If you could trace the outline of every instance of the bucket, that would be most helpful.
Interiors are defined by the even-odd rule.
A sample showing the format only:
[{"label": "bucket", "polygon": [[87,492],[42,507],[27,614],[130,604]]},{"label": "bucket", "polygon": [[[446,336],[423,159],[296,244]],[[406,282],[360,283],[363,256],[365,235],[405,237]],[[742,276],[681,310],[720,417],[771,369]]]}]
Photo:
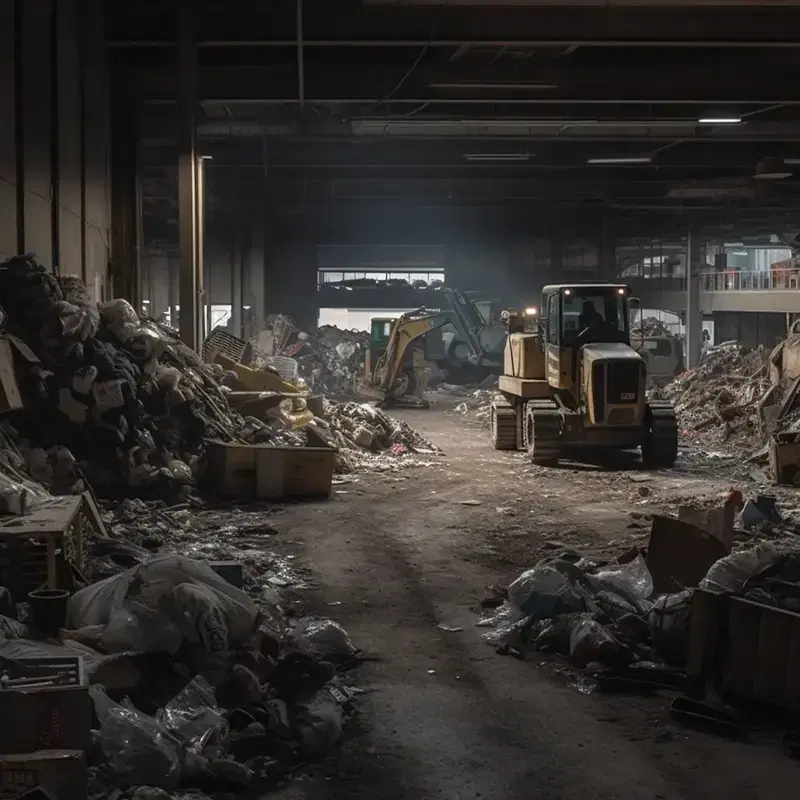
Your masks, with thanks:
[{"label": "bucket", "polygon": [[39,633],[49,636],[54,636],[66,625],[67,609],[70,592],[63,590],[56,590],[44,589],[30,592],[28,598],[30,605],[30,615],[33,626]]},{"label": "bucket", "polygon": [[282,379],[288,381],[292,381],[297,378],[298,370],[298,364],[296,360],[291,358],[280,356],[267,357],[267,364],[276,370]]}]

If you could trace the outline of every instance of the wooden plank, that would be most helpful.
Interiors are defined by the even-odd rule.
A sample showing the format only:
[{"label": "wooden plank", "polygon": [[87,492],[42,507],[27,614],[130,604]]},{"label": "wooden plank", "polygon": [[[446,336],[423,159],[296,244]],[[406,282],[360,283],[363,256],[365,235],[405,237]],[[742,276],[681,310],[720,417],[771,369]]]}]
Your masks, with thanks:
[{"label": "wooden plank", "polygon": [[785,666],[784,693],[783,706],[794,713],[800,712],[800,624],[794,624],[790,629]]},{"label": "wooden plank", "polygon": [[725,689],[742,698],[754,699],[754,688],[756,667],[758,656],[758,640],[762,609],[760,605],[738,598],[731,598],[729,605],[729,645],[723,683]]},{"label": "wooden plank", "polygon": [[722,623],[727,612],[727,599],[725,595],[698,588],[693,595],[690,621],[689,642],[687,665],[687,675],[691,681],[713,680],[722,657],[725,644],[725,627]]},{"label": "wooden plank", "polygon": [[79,512],[84,501],[82,496],[53,497],[46,505],[23,517],[10,517],[0,520],[0,536],[31,536],[54,535],[62,533],[72,523]]},{"label": "wooden plank", "polygon": [[786,685],[786,667],[792,628],[800,621],[800,616],[782,609],[770,608],[762,608],[760,629],[758,635],[758,646],[754,686],[755,699],[773,705],[783,705]]}]

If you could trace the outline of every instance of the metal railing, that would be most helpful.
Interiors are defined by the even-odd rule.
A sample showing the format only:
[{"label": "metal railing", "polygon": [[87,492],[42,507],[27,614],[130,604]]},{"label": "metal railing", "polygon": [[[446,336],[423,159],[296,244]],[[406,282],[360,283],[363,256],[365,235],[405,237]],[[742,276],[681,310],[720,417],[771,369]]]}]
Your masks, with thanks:
[{"label": "metal railing", "polygon": [[749,271],[731,270],[707,272],[701,274],[701,290],[708,292],[749,291],[800,290],[800,268],[789,269],[777,269],[766,271]]}]

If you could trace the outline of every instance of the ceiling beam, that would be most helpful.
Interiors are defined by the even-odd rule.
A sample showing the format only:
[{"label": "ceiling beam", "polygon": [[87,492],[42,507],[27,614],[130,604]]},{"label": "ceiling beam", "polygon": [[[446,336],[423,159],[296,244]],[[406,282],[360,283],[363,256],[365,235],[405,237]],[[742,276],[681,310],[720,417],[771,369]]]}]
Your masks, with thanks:
[{"label": "ceiling beam", "polygon": [[[671,46],[800,47],[795,31],[800,27],[800,9],[795,5],[777,6],[696,8],[696,4],[682,8],[624,7],[576,7],[571,3],[534,8],[524,7],[457,8],[450,5],[435,7],[372,7],[356,3],[338,3],[336,13],[331,13],[329,0],[305,1],[304,28],[307,47],[370,44],[409,46],[459,46],[463,44],[520,47],[543,46]],[[296,46],[294,18],[281,3],[246,3],[233,1],[225,3],[196,2],[199,38],[207,46],[249,39],[250,45],[259,42],[269,46]],[[139,2],[140,14],[133,8],[111,10],[107,28],[115,45],[142,38],[158,44],[169,40],[169,26],[163,17],[147,19],[148,4]]]},{"label": "ceiling beam", "polygon": [[[678,103],[708,105],[730,103],[762,105],[799,103],[800,95],[796,88],[800,84],[788,70],[782,70],[782,81],[774,81],[768,73],[747,69],[726,71],[724,82],[717,72],[681,68],[669,63],[658,69],[598,68],[589,73],[566,69],[543,70],[538,80],[556,88],[511,91],[484,85],[482,89],[446,90],[432,86],[464,80],[450,69],[419,68],[406,80],[401,91],[391,94],[404,72],[384,67],[365,68],[359,65],[341,65],[315,70],[307,63],[305,73],[305,103],[321,105],[360,105],[368,109],[386,105],[496,106],[505,107],[590,103],[601,105]],[[298,104],[296,67],[201,67],[198,71],[198,92],[201,100],[225,103]],[[177,91],[176,69],[151,67],[132,70],[130,77],[142,97],[151,101],[174,99]]]}]

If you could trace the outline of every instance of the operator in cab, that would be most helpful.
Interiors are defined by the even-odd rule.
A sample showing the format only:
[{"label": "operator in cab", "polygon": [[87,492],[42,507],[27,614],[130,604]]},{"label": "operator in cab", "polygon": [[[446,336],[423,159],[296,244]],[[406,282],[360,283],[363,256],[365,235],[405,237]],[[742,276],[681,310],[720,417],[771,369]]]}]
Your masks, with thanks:
[{"label": "operator in cab", "polygon": [[605,320],[602,314],[598,312],[592,300],[585,300],[582,305],[582,311],[579,317],[579,325],[581,329],[592,328],[604,325]]}]

